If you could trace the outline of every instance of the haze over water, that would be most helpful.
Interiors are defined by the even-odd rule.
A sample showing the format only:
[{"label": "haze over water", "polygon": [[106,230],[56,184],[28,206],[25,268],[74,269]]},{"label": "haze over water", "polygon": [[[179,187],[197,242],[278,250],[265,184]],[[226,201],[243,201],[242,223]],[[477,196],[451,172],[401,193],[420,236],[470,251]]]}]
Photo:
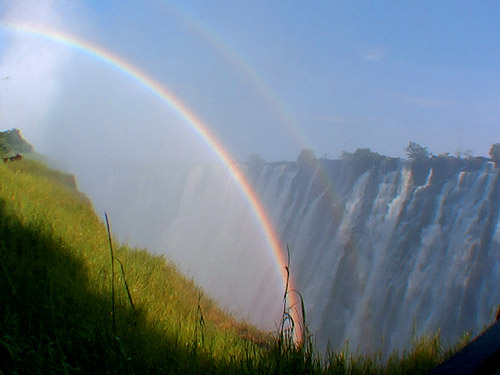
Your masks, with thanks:
[{"label": "haze over water", "polygon": [[[178,171],[164,166],[188,162],[221,163],[206,140],[186,124],[186,120],[137,80],[86,50],[62,42],[55,35],[86,42],[131,64],[167,90],[196,115],[235,161],[245,161],[250,154],[258,154],[268,161],[295,160],[303,147],[313,149],[318,156],[338,157],[344,150],[351,152],[363,146],[389,156],[402,156],[409,141],[420,143],[434,153],[456,152],[486,155],[491,144],[500,140],[500,6],[496,2],[477,4],[469,2],[410,3],[316,2],[186,2],[148,1],[142,2],[58,1],[5,1],[0,4],[0,123],[3,129],[18,127],[39,152],[48,156],[60,167],[76,174],[80,188],[90,196],[99,212],[108,209],[111,217],[130,218],[117,226],[118,236],[160,252],[163,243],[150,235],[162,230],[162,220],[167,220],[175,200],[167,193],[177,188]],[[255,219],[245,229],[248,239],[242,248],[263,248],[250,276],[267,265],[269,255]],[[227,194],[238,208],[247,202],[237,189]],[[215,222],[209,208],[198,212],[207,227]],[[217,285],[219,269],[209,269],[207,283]],[[186,253],[177,258],[192,261],[196,256]],[[122,194],[124,199],[110,202],[111,195]],[[208,252],[204,255],[215,265],[215,255]],[[247,309],[245,298],[234,309]],[[262,277],[276,280],[275,270]],[[271,288],[279,300],[279,285]],[[220,298],[236,299],[221,292]],[[162,202],[163,211],[154,202]],[[196,175],[190,177],[196,186]]]}]

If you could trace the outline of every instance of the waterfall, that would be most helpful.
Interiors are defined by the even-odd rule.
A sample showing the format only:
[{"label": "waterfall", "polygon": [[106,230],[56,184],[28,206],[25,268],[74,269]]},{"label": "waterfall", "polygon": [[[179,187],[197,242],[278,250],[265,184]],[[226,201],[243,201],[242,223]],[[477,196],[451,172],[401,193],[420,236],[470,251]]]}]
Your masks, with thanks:
[{"label": "waterfall", "polygon": [[[434,157],[412,162],[372,154],[343,160],[319,159],[272,163],[245,163],[241,166],[264,206],[282,242],[290,247],[292,276],[304,299],[309,327],[321,352],[328,344],[336,350],[348,343],[351,351],[364,354],[409,349],[413,337],[439,332],[445,345],[454,344],[464,332],[478,333],[493,320],[500,298],[500,173],[495,163],[486,158],[462,159],[447,157]],[[207,164],[172,164],[150,168],[127,166],[110,168],[100,176],[98,185],[87,184],[85,189],[97,207],[110,211],[115,232],[122,239],[167,256],[225,307],[251,322],[267,329],[273,329],[280,317],[282,281],[257,222],[231,175],[221,167]]]},{"label": "waterfall", "polygon": [[351,350],[366,353],[398,351],[410,348],[412,337],[439,332],[445,344],[454,344],[464,332],[478,333],[491,322],[500,301],[500,269],[499,216],[500,198],[499,170],[493,162],[480,158],[471,160],[437,157],[413,163],[396,159],[374,157],[366,160],[318,160],[308,165],[280,163],[266,165],[258,171],[253,168],[252,179],[282,238],[291,248],[291,271],[304,298],[310,327],[319,348],[325,348],[329,341],[332,348],[340,349],[348,342]]}]

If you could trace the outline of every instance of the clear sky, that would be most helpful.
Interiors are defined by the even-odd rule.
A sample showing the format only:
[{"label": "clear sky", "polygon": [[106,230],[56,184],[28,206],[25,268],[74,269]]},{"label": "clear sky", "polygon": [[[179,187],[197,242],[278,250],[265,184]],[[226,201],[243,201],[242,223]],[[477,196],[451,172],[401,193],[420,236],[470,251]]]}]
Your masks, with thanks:
[{"label": "clear sky", "polygon": [[53,0],[0,0],[0,122],[2,130],[18,126],[37,150],[58,158],[105,153],[111,159],[129,156],[169,158],[204,157],[211,153],[196,135],[164,103],[135,81],[89,54],[35,34],[20,31],[11,25],[28,25],[79,38],[121,57],[166,87],[203,121],[236,160],[243,160],[256,152],[267,160],[295,160],[301,148],[312,148],[318,156],[338,157],[342,152],[364,147],[389,156],[402,156],[409,141],[420,143],[435,154],[471,150],[474,155],[487,155],[490,145],[500,141],[500,2],[496,1],[208,1],[116,0],[71,1]]}]

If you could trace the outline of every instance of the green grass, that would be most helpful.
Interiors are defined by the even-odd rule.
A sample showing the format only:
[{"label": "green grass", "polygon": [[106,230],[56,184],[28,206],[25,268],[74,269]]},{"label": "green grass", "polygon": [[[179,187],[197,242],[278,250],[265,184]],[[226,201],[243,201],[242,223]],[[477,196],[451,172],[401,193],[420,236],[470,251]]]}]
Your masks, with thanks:
[{"label": "green grass", "polygon": [[416,342],[411,352],[391,356],[386,362],[380,356],[355,357],[345,352],[330,352],[323,360],[313,351],[312,339],[308,335],[301,345],[294,344],[290,334],[270,335],[238,321],[223,311],[190,280],[181,275],[174,265],[162,257],[152,255],[145,250],[131,249],[114,242],[114,277],[112,277],[111,255],[106,227],[95,213],[88,199],[77,191],[72,176],[52,170],[34,160],[0,164],[0,370],[7,374],[289,374],[412,374],[425,373],[451,352],[444,352],[437,336]]}]

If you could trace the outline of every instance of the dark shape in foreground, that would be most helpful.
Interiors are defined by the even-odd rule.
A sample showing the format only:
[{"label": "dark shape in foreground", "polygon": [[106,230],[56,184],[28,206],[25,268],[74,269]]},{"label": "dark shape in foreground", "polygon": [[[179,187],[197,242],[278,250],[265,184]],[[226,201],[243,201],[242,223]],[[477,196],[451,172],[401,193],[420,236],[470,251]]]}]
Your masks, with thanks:
[{"label": "dark shape in foreground", "polygon": [[432,370],[428,375],[436,375],[453,374],[457,375],[464,374],[494,374],[500,367],[500,323],[497,319],[495,323],[479,336],[450,358]]}]

